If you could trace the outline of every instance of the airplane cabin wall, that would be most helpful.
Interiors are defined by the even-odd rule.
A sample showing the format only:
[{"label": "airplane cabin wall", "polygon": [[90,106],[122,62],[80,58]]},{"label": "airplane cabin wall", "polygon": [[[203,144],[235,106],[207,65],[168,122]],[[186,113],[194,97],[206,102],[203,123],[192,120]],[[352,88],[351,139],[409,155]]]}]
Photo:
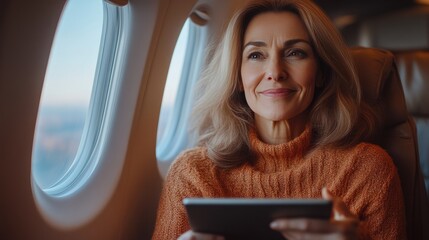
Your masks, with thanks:
[{"label": "airplane cabin wall", "polygon": [[[0,168],[0,188],[2,192],[0,200],[0,239],[84,239],[92,240],[101,239],[150,239],[154,225],[157,205],[162,182],[158,169],[155,155],[157,126],[162,96],[172,53],[177,39],[184,22],[193,9],[203,7],[207,9],[210,19],[206,26],[210,42],[219,42],[220,33],[226,26],[227,21],[237,7],[248,1],[232,0],[129,0],[131,21],[128,57],[125,63],[128,77],[137,79],[140,83],[136,107],[133,111],[133,121],[127,153],[122,172],[114,194],[100,213],[83,226],[71,229],[62,229],[51,225],[42,217],[34,201],[31,185],[31,161],[34,131],[47,63],[58,20],[66,0],[49,0],[27,1],[3,0],[0,10]],[[362,25],[355,25],[343,30],[348,41],[356,44],[360,41],[353,32],[362,31]],[[429,21],[418,18],[426,32],[423,41],[429,46]],[[386,31],[391,30],[378,28],[375,30]],[[392,26],[392,30],[398,26]]]},{"label": "airplane cabin wall", "polygon": [[[41,215],[35,203],[31,187],[31,161],[34,131],[47,63],[57,24],[66,0],[10,1],[3,2],[0,11],[0,106],[1,111],[0,124],[1,140],[0,157],[0,188],[2,192],[0,202],[1,217],[0,238],[5,239],[132,239],[149,239],[152,233],[161,183],[156,164],[155,150],[156,128],[163,87],[173,49],[182,25],[193,6],[194,0],[180,1],[156,0],[130,1],[131,17],[130,49],[126,69],[141,81],[141,89],[129,142],[128,151],[120,180],[113,195],[101,212],[85,225],[71,229],[63,229],[48,223]],[[157,75],[165,77],[158,83],[149,77]]]},{"label": "airplane cabin wall", "polygon": [[9,239],[33,239],[36,231],[43,237],[49,229],[44,222],[37,210],[32,196],[31,183],[31,160],[33,137],[39,101],[49,54],[57,23],[65,1],[17,1],[9,0],[2,2],[0,10],[0,112],[0,172],[0,188],[1,192],[0,205],[1,213],[0,238]]},{"label": "airplane cabin wall", "polygon": [[210,19],[206,25],[209,41],[217,42],[220,38],[219,33],[225,28],[227,21],[237,7],[246,1],[212,0],[129,0],[131,24],[124,76],[140,81],[139,93],[135,109],[130,109],[133,113],[133,120],[126,157],[120,178],[115,191],[100,213],[81,226],[65,229],[47,221],[40,212],[34,199],[31,187],[31,162],[34,132],[44,77],[57,24],[66,0],[12,1],[2,1],[0,12],[0,131],[1,135],[0,150],[0,188],[2,192],[0,200],[0,214],[1,218],[0,239],[42,239],[46,240],[63,239],[96,239],[150,239],[154,226],[157,207],[162,181],[158,171],[155,152],[157,127],[164,86],[172,54],[182,26],[193,9],[204,8],[208,10]]}]

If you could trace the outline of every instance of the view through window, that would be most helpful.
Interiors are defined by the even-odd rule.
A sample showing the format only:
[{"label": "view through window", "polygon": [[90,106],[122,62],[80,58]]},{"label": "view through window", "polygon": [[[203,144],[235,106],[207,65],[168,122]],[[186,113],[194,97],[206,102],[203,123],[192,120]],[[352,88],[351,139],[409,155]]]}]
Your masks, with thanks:
[{"label": "view through window", "polygon": [[37,182],[42,189],[50,187],[62,177],[73,163],[81,140],[89,104],[99,52],[103,21],[103,0],[69,0],[66,4],[58,25],[47,68],[39,110],[35,135],[33,150],[32,172]]},{"label": "view through window", "polygon": [[177,41],[173,54],[168,73],[165,87],[163,97],[160,115],[157,136],[157,144],[164,140],[165,141],[165,136],[169,130],[173,130],[169,126],[171,124],[174,105],[178,91],[179,84],[182,76],[182,72],[184,65],[185,59],[185,55],[187,48],[189,32],[189,25],[190,23],[188,19],[184,25]]}]

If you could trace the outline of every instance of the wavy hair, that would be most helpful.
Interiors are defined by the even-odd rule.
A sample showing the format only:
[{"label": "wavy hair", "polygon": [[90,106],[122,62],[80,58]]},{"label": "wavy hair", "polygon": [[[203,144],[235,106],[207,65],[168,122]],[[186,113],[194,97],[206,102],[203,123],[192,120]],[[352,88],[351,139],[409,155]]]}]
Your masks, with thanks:
[{"label": "wavy hair", "polygon": [[192,118],[195,132],[199,139],[199,144],[207,147],[209,157],[219,166],[225,168],[235,167],[247,161],[251,161],[254,155],[250,147],[248,134],[250,128],[254,127],[254,116],[245,99],[244,94],[240,89],[241,76],[240,72],[242,59],[243,41],[246,28],[254,16],[266,12],[278,12],[287,11],[297,14],[303,22],[310,37],[312,46],[318,58],[319,70],[318,76],[321,86],[317,86],[312,104],[310,106],[310,120],[313,131],[313,147],[349,147],[370,136],[375,131],[377,120],[374,114],[361,100],[361,92],[358,77],[348,48],[335,26],[319,7],[308,0],[259,0],[248,5],[234,14],[218,46],[211,49],[213,56],[203,73],[197,87],[197,99]]}]

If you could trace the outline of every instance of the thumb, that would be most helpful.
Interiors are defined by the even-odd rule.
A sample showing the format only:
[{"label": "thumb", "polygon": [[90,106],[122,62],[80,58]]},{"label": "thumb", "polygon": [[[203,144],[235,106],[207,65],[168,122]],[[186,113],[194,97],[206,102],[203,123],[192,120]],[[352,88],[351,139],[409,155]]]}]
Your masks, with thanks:
[{"label": "thumb", "polygon": [[322,190],[322,195],[323,199],[330,200],[333,202],[333,210],[334,220],[341,221],[341,220],[352,219],[356,219],[356,216],[352,213],[350,211],[346,205],[342,200],[341,198],[337,197],[330,192],[325,186]]},{"label": "thumb", "polygon": [[322,195],[323,199],[330,200],[332,200],[333,201],[335,197],[334,196],[327,188],[328,187],[323,187],[322,190]]}]

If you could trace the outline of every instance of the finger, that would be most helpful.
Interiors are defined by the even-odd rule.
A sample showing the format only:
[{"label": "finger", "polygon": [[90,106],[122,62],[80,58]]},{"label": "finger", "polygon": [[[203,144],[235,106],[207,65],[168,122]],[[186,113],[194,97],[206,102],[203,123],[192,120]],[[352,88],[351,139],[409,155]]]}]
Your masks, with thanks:
[{"label": "finger", "polygon": [[354,221],[349,220],[339,221],[334,221],[311,219],[277,219],[271,223],[270,227],[274,230],[281,232],[283,236],[289,239],[293,239],[292,235],[296,237],[299,232],[299,236],[311,236],[315,235],[326,236],[332,236],[342,234],[354,234],[357,230],[358,224]]},{"label": "finger", "polygon": [[195,238],[196,236],[195,240],[224,240],[224,237],[219,235],[208,234],[202,233],[194,233]]},{"label": "finger", "polygon": [[347,214],[347,212],[345,212],[344,208],[341,203],[342,202],[339,202],[337,197],[336,197],[325,187],[323,187],[322,190],[322,197],[327,200],[331,200],[333,204],[333,208],[334,218],[336,220],[340,220],[344,219]]},{"label": "finger", "polygon": [[324,233],[331,232],[335,230],[335,226],[330,223],[332,222],[325,220],[311,219],[299,218],[296,218],[292,219],[278,219],[274,221],[270,224],[270,227],[274,230],[276,230],[282,232],[294,231],[311,232],[317,232]]},{"label": "finger", "polygon": [[331,233],[325,234],[315,233],[299,232],[294,231],[290,232],[286,233],[288,234],[282,233],[283,236],[289,240],[296,240],[294,239],[304,240],[308,239],[315,240],[313,239],[322,240],[343,239],[356,239],[352,236],[346,235],[338,233]]},{"label": "finger", "polygon": [[325,187],[322,190],[322,197],[327,200],[331,200],[333,202],[333,206],[334,220],[339,221],[345,220],[348,219],[353,219],[357,220],[357,217],[352,213],[351,212],[344,202],[340,198],[335,196]]},{"label": "finger", "polygon": [[200,233],[192,232],[194,231],[190,230],[179,236],[178,240],[224,240],[224,237],[222,236],[210,234]]},{"label": "finger", "polygon": [[179,237],[177,240],[195,240],[194,235],[193,237],[193,232],[190,230],[186,232],[180,236]]},{"label": "finger", "polygon": [[327,200],[334,200],[334,195],[326,188],[328,187],[323,187],[322,190],[322,197]]},{"label": "finger", "polygon": [[284,238],[288,240],[292,240],[296,238],[295,237],[292,233],[291,235],[291,232],[280,232],[280,233]]}]

